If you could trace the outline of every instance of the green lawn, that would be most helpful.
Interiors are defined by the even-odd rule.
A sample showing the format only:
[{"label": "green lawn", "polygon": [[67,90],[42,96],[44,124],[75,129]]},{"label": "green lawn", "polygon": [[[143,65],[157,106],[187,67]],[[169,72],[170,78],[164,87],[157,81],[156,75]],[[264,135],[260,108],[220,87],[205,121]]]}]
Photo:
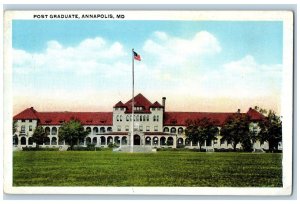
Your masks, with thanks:
[{"label": "green lawn", "polygon": [[282,187],[282,154],[272,154],[264,153],[260,154],[248,153],[206,153],[182,151],[163,151],[155,153],[122,153],[106,151],[89,152],[87,151],[68,151],[64,152],[46,151],[22,151],[13,153],[13,185],[16,186],[165,186],[230,187]]}]

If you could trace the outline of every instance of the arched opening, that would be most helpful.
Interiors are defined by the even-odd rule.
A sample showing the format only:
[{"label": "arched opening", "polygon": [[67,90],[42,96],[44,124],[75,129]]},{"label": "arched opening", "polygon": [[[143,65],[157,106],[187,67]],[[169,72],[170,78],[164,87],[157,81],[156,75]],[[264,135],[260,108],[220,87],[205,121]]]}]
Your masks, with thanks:
[{"label": "arched opening", "polygon": [[97,137],[93,137],[92,143],[96,145],[97,143]]},{"label": "arched opening", "polygon": [[86,130],[88,133],[91,133],[91,127],[87,127]]},{"label": "arched opening", "polygon": [[13,136],[13,145],[18,145],[18,138],[15,134],[15,136]]},{"label": "arched opening", "polygon": [[79,145],[84,145],[84,138],[80,138],[79,141]]},{"label": "arched opening", "polygon": [[177,141],[177,145],[180,146],[184,145],[183,138],[178,138]]},{"label": "arched opening", "polygon": [[51,133],[52,135],[56,135],[57,133],[57,128],[56,127],[52,127]]},{"label": "arched opening", "polygon": [[46,145],[50,145],[50,138],[48,137],[46,137],[44,143]]},{"label": "arched opening", "polygon": [[112,144],[113,144],[113,139],[110,135],[107,139],[107,145]]},{"label": "arched opening", "polygon": [[176,128],[174,127],[171,128],[171,133],[176,133]]},{"label": "arched opening", "polygon": [[160,145],[166,145],[166,138],[165,137],[161,137],[160,140]]},{"label": "arched opening", "polygon": [[26,145],[26,139],[27,138],[23,137],[21,139],[21,145]]},{"label": "arched opening", "polygon": [[93,128],[93,133],[94,135],[98,133],[98,128],[96,127]]},{"label": "arched opening", "polygon": [[167,144],[168,146],[172,146],[174,142],[173,137],[168,137],[167,140]]},{"label": "arched opening", "polygon": [[122,145],[127,145],[127,138],[128,137],[124,136],[122,138]]},{"label": "arched opening", "polygon": [[206,140],[206,146],[212,146],[212,140]]},{"label": "arched opening", "polygon": [[107,130],[107,132],[112,132],[112,127],[108,127]]},{"label": "arched opening", "polygon": [[153,140],[153,145],[158,145],[158,140],[159,142],[158,137],[154,137]]},{"label": "arched opening", "polygon": [[151,137],[146,137],[145,145],[151,145]]},{"label": "arched opening", "polygon": [[140,145],[141,141],[139,140],[141,139],[139,135],[134,135],[134,145]]},{"label": "arched opening", "polygon": [[169,128],[167,127],[166,126],[163,130],[163,132],[169,132]]},{"label": "arched opening", "polygon": [[183,134],[183,128],[181,127],[179,128],[178,129],[178,134]]},{"label": "arched opening", "polygon": [[191,144],[191,141],[187,138],[185,141],[185,145],[187,146]]},{"label": "arched opening", "polygon": [[57,145],[57,138],[55,137],[53,137],[51,141],[51,145]]},{"label": "arched opening", "polygon": [[105,133],[105,128],[103,127],[100,128],[100,133]]},{"label": "arched opening", "polygon": [[115,137],[114,138],[114,143],[118,145],[120,144],[120,138],[121,137],[117,136]]},{"label": "arched opening", "polygon": [[50,135],[50,129],[51,128],[47,127],[45,129],[46,134],[49,135]]},{"label": "arched opening", "polygon": [[91,143],[91,139],[92,138],[88,137],[86,139],[86,145],[92,144]]},{"label": "arched opening", "polygon": [[100,143],[101,145],[105,145],[106,139],[104,136],[101,136],[100,139]]},{"label": "arched opening", "polygon": [[29,137],[28,141],[28,145],[33,145],[33,141],[32,137]]}]

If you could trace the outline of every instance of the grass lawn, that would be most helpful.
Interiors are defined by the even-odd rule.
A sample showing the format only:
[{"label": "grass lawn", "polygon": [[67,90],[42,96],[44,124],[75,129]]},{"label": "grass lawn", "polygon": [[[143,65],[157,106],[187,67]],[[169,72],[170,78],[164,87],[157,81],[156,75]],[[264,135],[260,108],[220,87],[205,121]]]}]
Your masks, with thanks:
[{"label": "grass lawn", "polygon": [[16,186],[158,186],[215,187],[282,187],[282,154],[273,154],[263,153],[259,154],[251,153],[206,153],[182,151],[160,151],[156,153],[123,153],[107,151],[68,151],[64,152],[48,151],[22,151],[13,153],[13,185]]}]

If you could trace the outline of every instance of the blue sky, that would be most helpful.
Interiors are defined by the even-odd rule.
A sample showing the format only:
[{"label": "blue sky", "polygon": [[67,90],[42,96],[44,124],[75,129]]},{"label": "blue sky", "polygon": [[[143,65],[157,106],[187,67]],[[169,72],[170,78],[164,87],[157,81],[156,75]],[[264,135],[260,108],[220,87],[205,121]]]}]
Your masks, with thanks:
[{"label": "blue sky", "polygon": [[18,111],[34,105],[39,110],[107,111],[111,111],[113,105],[120,100],[126,102],[131,96],[131,49],[134,48],[142,57],[142,62],[135,62],[136,76],[136,93],[141,92],[152,101],[160,101],[162,96],[166,96],[169,110],[177,111],[233,111],[240,108],[245,111],[248,107],[256,105],[279,110],[280,104],[282,60],[282,22],[260,21],[118,21],[52,21],[17,20],[13,22],[13,72],[14,108]]}]

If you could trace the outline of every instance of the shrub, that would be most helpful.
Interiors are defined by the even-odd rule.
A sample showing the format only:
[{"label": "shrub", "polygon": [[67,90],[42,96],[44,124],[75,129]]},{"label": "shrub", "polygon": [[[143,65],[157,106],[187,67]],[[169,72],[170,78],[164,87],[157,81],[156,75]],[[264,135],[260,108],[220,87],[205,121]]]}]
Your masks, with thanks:
[{"label": "shrub", "polygon": [[48,147],[44,148],[38,147],[39,148],[35,147],[26,147],[28,146],[22,148],[23,151],[59,151],[59,148],[54,147],[50,148]]},{"label": "shrub", "polygon": [[[104,150],[100,147],[95,147],[95,144],[87,144],[87,145],[86,147],[82,146],[74,146],[72,151],[100,151]],[[69,146],[68,151],[71,151],[70,147]]]},{"label": "shrub", "polygon": [[120,147],[118,145],[111,143],[109,143],[108,146],[108,148],[113,148]]}]

